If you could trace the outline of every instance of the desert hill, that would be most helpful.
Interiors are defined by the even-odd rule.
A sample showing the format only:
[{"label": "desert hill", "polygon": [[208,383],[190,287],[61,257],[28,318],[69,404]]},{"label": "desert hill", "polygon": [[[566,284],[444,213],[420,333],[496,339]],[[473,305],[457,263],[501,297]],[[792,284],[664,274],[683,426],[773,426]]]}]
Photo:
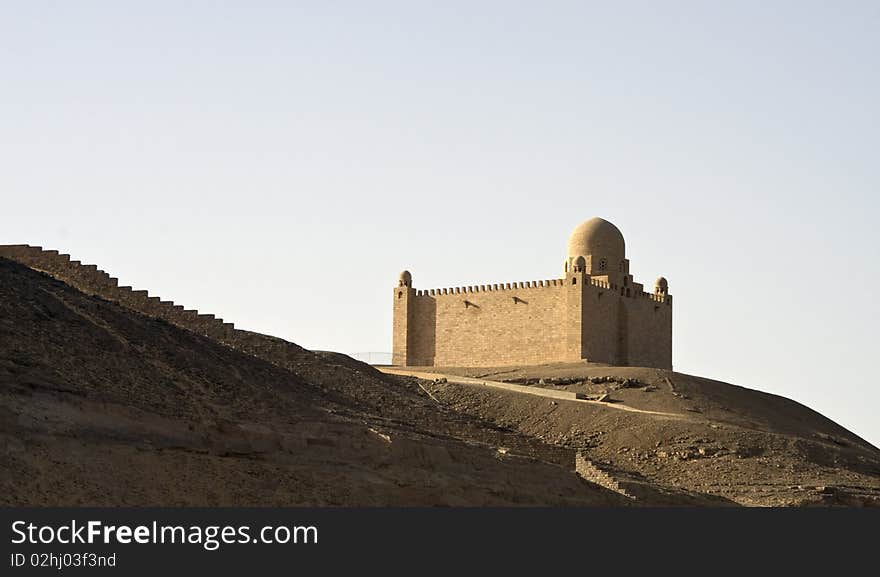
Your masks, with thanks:
[{"label": "desert hill", "polygon": [[[734,385],[670,371],[644,368],[599,366],[582,363],[494,369],[440,368],[412,368],[416,371],[436,371],[445,377],[422,382],[437,399],[458,411],[557,445],[581,450],[622,483],[632,483],[635,491],[644,484],[722,496],[744,505],[880,504],[880,451],[866,441],[818,413],[790,399]],[[455,381],[456,375],[499,382],[526,384],[541,390],[574,392],[585,401],[561,401]]]},{"label": "desert hill", "polygon": [[[0,501],[6,505],[676,505],[874,504],[880,491],[880,451],[814,411],[786,399],[727,384],[651,369],[581,365],[483,369],[441,369],[447,377],[423,379],[388,375],[340,354],[313,352],[277,338],[239,331],[223,339],[189,330],[100,296],[98,290],[83,291],[44,273],[0,257]],[[588,400],[560,400],[453,381],[455,374],[510,381],[541,389],[573,392]],[[599,472],[591,483],[574,472],[577,454]]]},{"label": "desert hill", "polygon": [[[296,373],[164,322],[80,292],[53,278],[0,258],[0,500],[5,505],[505,505],[518,504],[609,505],[626,503],[625,497],[583,481],[571,471],[563,452],[515,433],[497,431],[472,418],[437,409],[434,403],[418,386],[395,379],[384,379],[367,366],[362,373],[291,344],[287,360],[302,370]],[[498,446],[512,447],[509,454],[499,453]]]}]

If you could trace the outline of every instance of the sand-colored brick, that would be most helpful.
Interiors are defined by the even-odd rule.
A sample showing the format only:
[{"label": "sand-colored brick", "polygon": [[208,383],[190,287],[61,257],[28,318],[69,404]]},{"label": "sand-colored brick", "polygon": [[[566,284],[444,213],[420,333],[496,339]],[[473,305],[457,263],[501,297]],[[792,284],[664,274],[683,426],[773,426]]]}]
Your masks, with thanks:
[{"label": "sand-colored brick", "polygon": [[672,302],[666,279],[658,279],[653,293],[646,293],[630,274],[622,234],[614,225],[601,219],[590,219],[575,229],[569,240],[563,278],[556,279],[424,290],[413,289],[411,273],[403,271],[394,292],[393,363],[397,365],[440,366],[496,366],[585,360],[607,364],[672,368]]}]

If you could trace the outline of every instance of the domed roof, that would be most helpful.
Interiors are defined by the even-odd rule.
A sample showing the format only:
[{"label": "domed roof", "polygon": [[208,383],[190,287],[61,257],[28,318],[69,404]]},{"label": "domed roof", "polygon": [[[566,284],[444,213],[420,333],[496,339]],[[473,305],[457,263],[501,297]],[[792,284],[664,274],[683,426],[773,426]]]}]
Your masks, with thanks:
[{"label": "domed roof", "polygon": [[568,241],[568,258],[587,255],[592,255],[609,258],[612,262],[625,259],[625,244],[623,236],[619,229],[612,223],[601,218],[594,217],[579,224],[571,234]]},{"label": "domed roof", "polygon": [[655,282],[655,286],[658,287],[667,288],[668,286],[668,282],[666,278],[662,276],[661,276],[657,278]]}]

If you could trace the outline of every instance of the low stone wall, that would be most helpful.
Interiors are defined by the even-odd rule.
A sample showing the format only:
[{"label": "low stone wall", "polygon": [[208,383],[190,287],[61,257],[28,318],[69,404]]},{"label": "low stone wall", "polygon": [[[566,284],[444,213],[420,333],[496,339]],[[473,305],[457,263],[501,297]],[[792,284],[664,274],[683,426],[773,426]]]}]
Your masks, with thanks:
[{"label": "low stone wall", "polygon": [[380,367],[379,369],[382,373],[414,377],[426,380],[434,380],[442,378],[451,383],[469,385],[479,385],[504,390],[544,397],[566,400],[584,399],[583,395],[567,391],[559,391],[531,386],[483,380],[469,377],[448,375],[442,375],[435,373],[415,371],[390,367]]},{"label": "low stone wall", "polygon": [[580,451],[575,454],[575,470],[582,478],[623,495],[631,499],[635,499],[635,496],[630,493],[616,480],[610,475],[589,461]]}]

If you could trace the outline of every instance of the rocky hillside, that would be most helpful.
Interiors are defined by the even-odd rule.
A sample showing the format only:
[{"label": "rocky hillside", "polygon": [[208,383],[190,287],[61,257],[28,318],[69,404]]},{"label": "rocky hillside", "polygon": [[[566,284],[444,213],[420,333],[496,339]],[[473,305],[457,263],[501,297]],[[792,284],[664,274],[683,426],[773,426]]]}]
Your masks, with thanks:
[{"label": "rocky hillside", "polygon": [[646,486],[676,489],[722,497],[744,505],[776,506],[791,505],[880,505],[880,450],[824,416],[790,399],[738,386],[679,373],[648,368],[597,366],[580,363],[499,369],[431,368],[444,373],[528,385],[539,390],[568,391],[584,400],[566,401],[453,382],[454,378],[423,384],[436,398],[457,411],[559,446],[580,452],[615,479],[638,490]]},{"label": "rocky hillside", "polygon": [[567,452],[514,432],[504,431],[438,406],[417,384],[387,377],[331,355],[318,355],[271,337],[274,351],[284,345],[286,368],[104,300],[84,294],[53,278],[0,258],[0,504],[9,505],[616,505],[629,503],[622,495],[584,481],[573,472]]},{"label": "rocky hillside", "polygon": [[778,397],[683,375],[636,369],[577,366],[524,368],[490,376],[540,388],[569,391],[614,402],[556,401],[477,386],[386,375],[341,354],[312,352],[277,338],[240,331],[222,341],[77,289],[43,273],[0,257],[0,503],[7,505],[512,505],[592,506],[871,503],[880,488],[880,456],[877,449],[805,407]]}]

